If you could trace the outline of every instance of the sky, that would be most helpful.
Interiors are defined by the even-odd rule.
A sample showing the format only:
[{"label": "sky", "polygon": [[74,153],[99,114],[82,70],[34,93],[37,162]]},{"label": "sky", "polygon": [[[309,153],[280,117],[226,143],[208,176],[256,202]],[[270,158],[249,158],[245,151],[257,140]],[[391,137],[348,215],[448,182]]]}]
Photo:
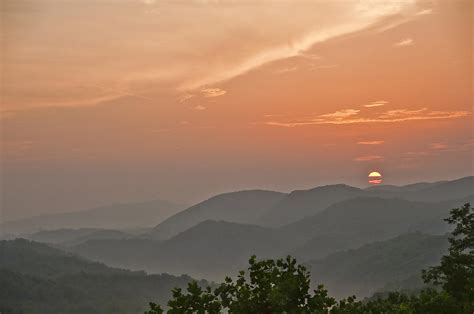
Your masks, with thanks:
[{"label": "sky", "polygon": [[2,221],[42,214],[73,211],[113,203],[162,199],[191,204],[219,193],[254,188],[287,191],[337,183],[366,187],[368,172],[381,172],[385,185],[451,179],[473,174],[473,21],[472,1],[358,0],[335,1],[203,0],[3,0],[1,9],[2,81],[0,118],[1,130],[1,189]]}]

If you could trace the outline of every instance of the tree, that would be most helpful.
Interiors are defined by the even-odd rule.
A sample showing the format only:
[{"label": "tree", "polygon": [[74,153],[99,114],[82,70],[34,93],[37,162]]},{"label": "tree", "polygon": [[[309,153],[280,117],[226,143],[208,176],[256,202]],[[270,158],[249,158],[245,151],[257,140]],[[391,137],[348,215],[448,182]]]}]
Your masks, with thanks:
[{"label": "tree", "polygon": [[[234,281],[228,276],[223,283],[213,290],[209,287],[203,289],[195,282],[191,282],[188,286],[186,295],[179,289],[173,289],[173,299],[168,302],[169,309],[168,313],[174,314],[183,313],[220,313],[224,311],[230,313],[329,313],[330,307],[336,304],[335,299],[329,297],[327,292],[321,285],[310,294],[310,281],[309,274],[305,267],[296,263],[296,260],[289,256],[285,259],[257,261],[254,255],[249,260],[248,276],[244,271],[239,272],[238,278]],[[151,310],[145,314],[162,314],[162,309],[155,304],[151,303]]]},{"label": "tree", "polygon": [[335,300],[327,296],[327,291],[320,285],[311,295],[310,290],[310,278],[309,273],[304,266],[297,264],[295,259],[289,256],[285,259],[257,261],[254,255],[249,261],[249,273],[248,280],[243,270],[239,274],[238,278],[234,283],[229,277],[216,291],[216,293],[222,301],[222,305],[231,313],[326,313],[328,308],[335,304]]},{"label": "tree", "polygon": [[440,265],[423,271],[423,278],[426,283],[433,283],[442,287],[448,294],[465,307],[465,310],[468,314],[474,312],[474,213],[473,209],[469,203],[460,208],[451,209],[451,216],[444,220],[456,226],[449,240],[450,243],[449,254],[442,257]]}]

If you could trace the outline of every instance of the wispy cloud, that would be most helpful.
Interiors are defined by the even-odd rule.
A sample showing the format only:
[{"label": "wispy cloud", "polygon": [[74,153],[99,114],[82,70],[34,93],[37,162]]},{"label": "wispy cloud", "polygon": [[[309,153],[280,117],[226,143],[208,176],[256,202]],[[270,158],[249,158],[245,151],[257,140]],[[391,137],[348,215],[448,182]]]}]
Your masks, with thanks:
[{"label": "wispy cloud", "polygon": [[336,120],[343,120],[343,119],[351,116],[356,115],[361,111],[357,109],[343,109],[345,110],[340,110],[333,113],[326,114],[320,115],[317,117],[324,118],[333,118]]},{"label": "wispy cloud", "polygon": [[202,111],[207,109],[207,107],[200,105],[198,105],[193,108],[198,111]]},{"label": "wispy cloud", "polygon": [[181,103],[183,103],[192,98],[196,96],[192,94],[187,93],[182,95],[178,98],[178,101]]},{"label": "wispy cloud", "polygon": [[273,72],[276,74],[282,74],[290,72],[293,72],[299,69],[298,68],[297,66],[289,66],[291,67],[287,67],[279,69]]},{"label": "wispy cloud", "polygon": [[[411,8],[414,2],[413,0],[400,0],[387,2],[381,1],[359,1],[338,7],[340,10],[349,8],[353,15],[347,14],[344,19],[337,24],[330,27],[324,28],[307,29],[305,33],[292,38],[290,44],[287,40],[278,45],[272,46],[258,52],[239,62],[232,61],[225,71],[206,71],[206,75],[195,80],[182,84],[179,88],[189,90],[212,84],[230,79],[248,72],[265,64],[278,60],[295,56],[298,56],[307,51],[315,44],[340,36],[356,32],[371,26],[380,21],[388,16],[393,16]],[[336,6],[341,5],[334,1]]]},{"label": "wispy cloud", "polygon": [[472,147],[474,146],[474,141],[470,140],[472,141],[464,141],[453,143],[441,142],[431,143],[429,147],[432,151],[445,153],[448,152],[457,152],[468,151],[472,151]]},{"label": "wispy cloud", "polygon": [[437,142],[439,143],[434,143],[430,144],[430,148],[436,150],[440,150],[445,149],[449,147],[446,143],[442,142]]},{"label": "wispy cloud", "polygon": [[354,158],[354,161],[360,162],[371,161],[380,161],[384,159],[384,157],[379,155],[370,155],[366,156],[362,156]]},{"label": "wispy cloud", "polygon": [[431,155],[431,152],[423,151],[407,151],[409,152],[405,152],[405,155],[413,157],[424,156],[425,156]]},{"label": "wispy cloud", "polygon": [[357,144],[362,145],[380,145],[386,143],[382,140],[378,140],[374,141],[361,141],[357,142]]},{"label": "wispy cloud", "polygon": [[326,69],[331,69],[336,68],[340,65],[336,64],[323,64],[321,65],[313,65],[311,66],[311,70]]},{"label": "wispy cloud", "polygon": [[416,13],[415,15],[420,16],[425,15],[429,15],[433,13],[433,10],[431,9],[426,9],[422,10]]},{"label": "wispy cloud", "polygon": [[438,142],[432,143],[428,145],[427,149],[416,151],[409,151],[404,153],[404,161],[416,161],[424,159],[430,156],[438,156],[442,154],[457,152],[471,152],[474,145],[474,141],[462,141],[456,143]]},{"label": "wispy cloud", "polygon": [[207,88],[201,90],[202,95],[207,98],[218,97],[226,94],[228,92],[219,88]]},{"label": "wispy cloud", "polygon": [[[268,0],[243,1],[227,0],[202,0],[186,1],[185,8],[181,1],[129,0],[125,1],[111,1],[115,4],[105,10],[102,1],[86,6],[77,12],[77,20],[65,21],[61,10],[55,8],[55,1],[42,1],[43,10],[34,10],[34,20],[44,20],[45,26],[35,29],[36,38],[52,37],[65,39],[45,47],[39,56],[30,60],[30,53],[41,46],[40,42],[28,40],[15,42],[15,53],[10,61],[14,74],[8,77],[12,92],[5,93],[8,106],[13,108],[60,105],[80,106],[88,103],[75,101],[69,104],[70,99],[86,98],[85,102],[97,104],[104,102],[98,99],[92,101],[88,99],[103,95],[106,90],[116,99],[126,95],[147,100],[162,88],[184,92],[190,91],[197,96],[200,90],[234,78],[271,62],[299,56],[316,61],[319,57],[308,52],[313,45],[333,38],[363,30],[378,23],[384,23],[387,17],[410,14],[415,0],[379,1],[367,0],[343,2],[295,0],[277,1],[278,5]],[[77,44],[77,40],[67,35],[73,31],[89,27],[89,23],[78,25],[92,14],[97,17],[96,22],[113,20],[114,26],[106,32],[86,32],[80,42],[92,44],[94,49],[79,54],[73,63],[63,56],[69,55],[71,47]],[[100,93],[79,92],[75,89],[83,82],[121,88],[112,90],[103,89]],[[96,66],[97,58],[104,58],[100,68],[93,71],[82,70]],[[299,18],[290,20],[279,18],[289,12]],[[64,71],[66,67],[73,75],[64,80]],[[30,80],[32,68],[37,74],[37,80]],[[115,38],[113,46],[107,42],[109,37]],[[150,93],[143,94],[142,88],[150,89]],[[136,3],[132,10],[129,1]],[[321,65],[320,69],[334,67]],[[213,8],[202,8],[206,4]],[[59,24],[63,27],[53,27]]]},{"label": "wispy cloud", "polygon": [[316,54],[305,52],[301,52],[300,55],[301,57],[306,58],[313,61],[321,60],[322,59],[321,56],[320,56]]},{"label": "wispy cloud", "polygon": [[165,133],[170,131],[170,129],[168,128],[164,128],[160,129],[156,129],[149,131],[152,133]]},{"label": "wispy cloud", "polygon": [[110,92],[116,93],[117,96],[121,96],[121,95],[125,96],[129,96],[145,100],[150,101],[154,100],[153,99],[149,97],[147,97],[138,93],[130,91],[114,88],[107,87],[98,85],[97,84],[95,85],[89,85],[98,88],[105,91]]},{"label": "wispy cloud", "polygon": [[451,119],[464,117],[470,115],[471,113],[467,111],[430,111],[426,108],[416,109],[417,110],[399,109],[386,111],[374,116],[365,116],[361,114],[360,110],[354,109],[346,109],[337,111],[333,113],[319,115],[317,116],[298,120],[284,121],[266,121],[265,124],[273,126],[288,127],[294,127],[310,125],[329,124],[341,125],[344,124],[367,123],[390,123],[410,121],[425,120]]},{"label": "wispy cloud", "polygon": [[388,104],[388,101],[382,100],[378,100],[380,101],[375,101],[369,104],[365,104],[364,107],[370,108],[373,107],[377,107],[384,106]]},{"label": "wispy cloud", "polygon": [[414,40],[410,38],[405,38],[407,39],[404,39],[394,44],[395,47],[403,47],[410,46],[414,44]]}]

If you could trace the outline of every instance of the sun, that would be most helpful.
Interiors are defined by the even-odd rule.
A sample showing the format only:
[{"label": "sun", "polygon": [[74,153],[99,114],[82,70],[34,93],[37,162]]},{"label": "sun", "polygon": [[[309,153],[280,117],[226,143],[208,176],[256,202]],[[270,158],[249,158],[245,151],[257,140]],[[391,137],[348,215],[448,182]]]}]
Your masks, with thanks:
[{"label": "sun", "polygon": [[374,185],[381,184],[382,182],[382,174],[380,172],[376,171],[373,171],[369,173],[368,177],[368,181],[369,183]]}]

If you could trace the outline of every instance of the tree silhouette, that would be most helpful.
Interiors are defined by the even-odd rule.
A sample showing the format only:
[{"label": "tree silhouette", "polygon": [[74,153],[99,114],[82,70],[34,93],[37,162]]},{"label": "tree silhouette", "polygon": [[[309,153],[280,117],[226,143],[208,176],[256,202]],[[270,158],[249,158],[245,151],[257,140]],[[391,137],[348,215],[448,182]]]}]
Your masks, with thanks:
[{"label": "tree silhouette", "polygon": [[449,240],[450,243],[449,254],[442,257],[440,265],[423,271],[423,278],[426,283],[432,283],[439,285],[457,301],[468,308],[472,309],[471,314],[474,310],[474,212],[469,203],[460,208],[451,209],[451,216],[444,220],[456,226]]}]

